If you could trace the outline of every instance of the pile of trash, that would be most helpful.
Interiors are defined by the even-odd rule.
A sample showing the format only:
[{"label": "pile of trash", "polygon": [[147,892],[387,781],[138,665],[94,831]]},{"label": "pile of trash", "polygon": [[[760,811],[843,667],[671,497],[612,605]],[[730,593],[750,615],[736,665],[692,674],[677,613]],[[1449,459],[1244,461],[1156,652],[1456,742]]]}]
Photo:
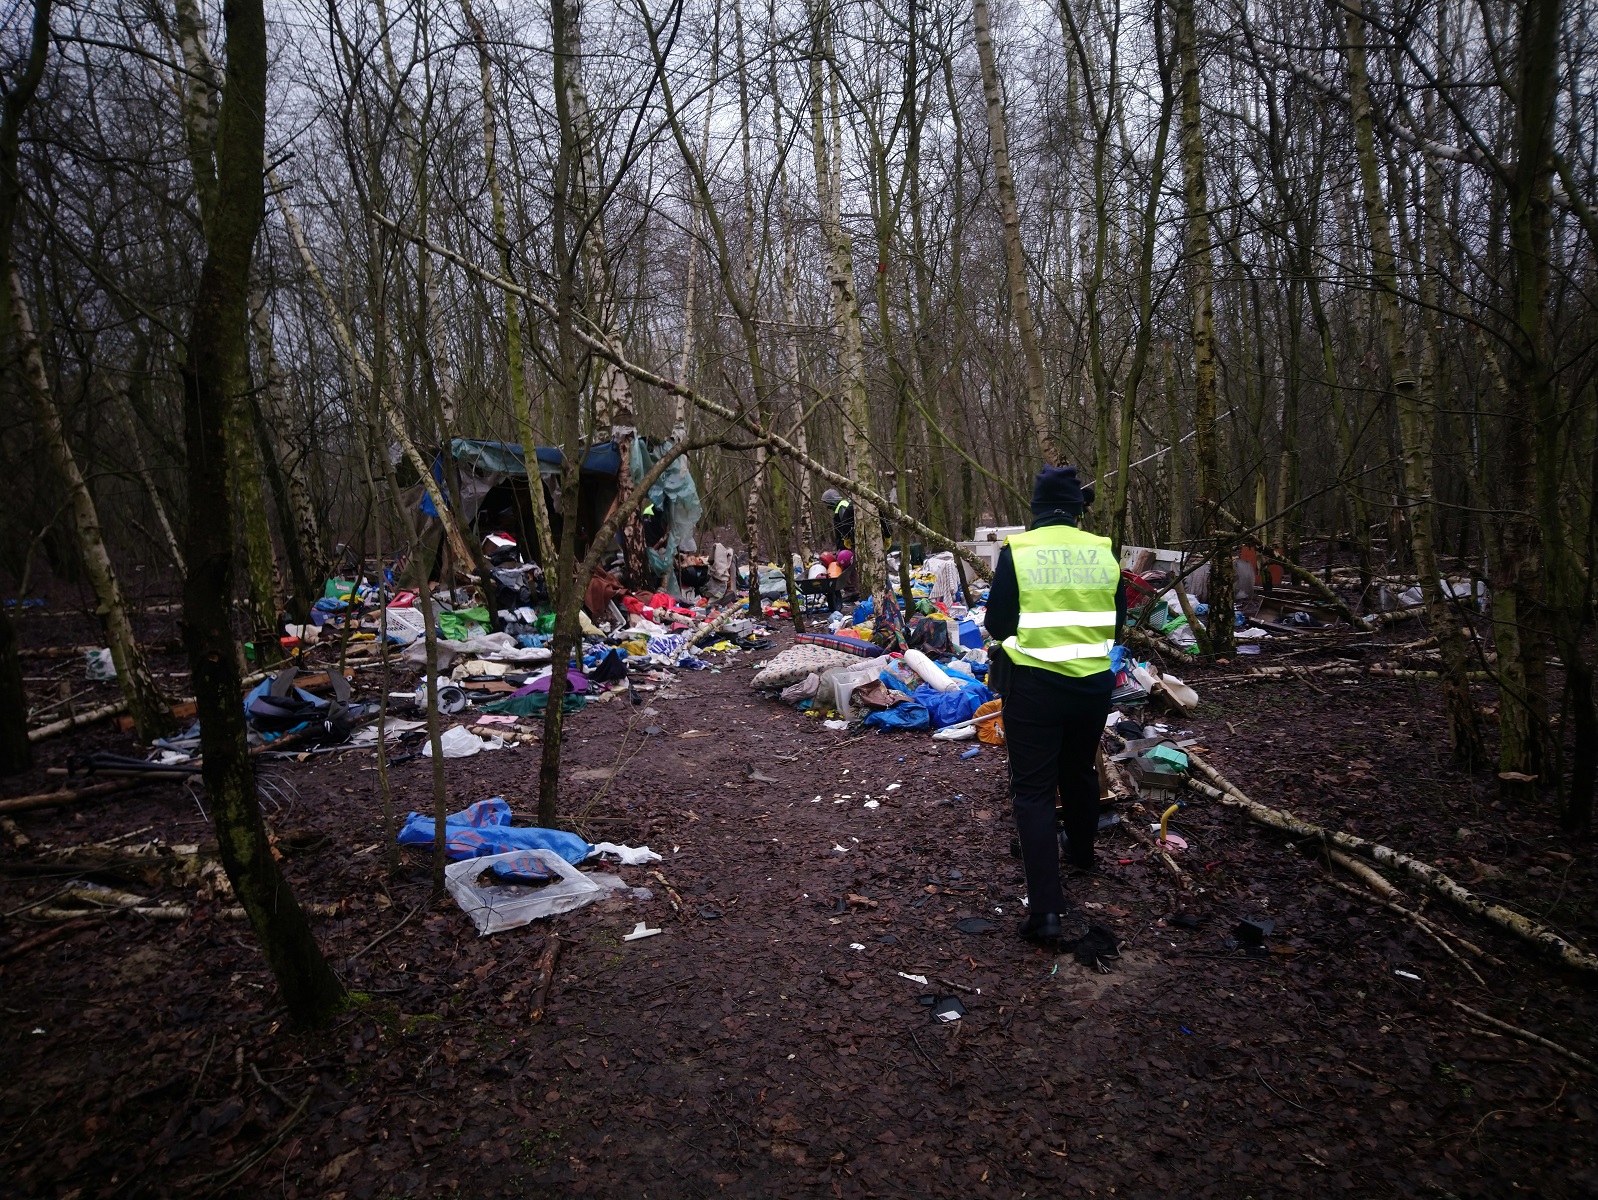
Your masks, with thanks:
[{"label": "pile of trash", "polygon": [[[797,634],[794,645],[760,664],[750,686],[823,721],[830,730],[928,731],[936,740],[1003,743],[1002,703],[987,684],[993,644],[984,630],[986,586],[962,579],[951,553],[926,558],[914,573],[910,607],[906,608],[891,593],[886,597],[889,611],[879,615],[871,598],[831,613],[826,632]],[[1191,713],[1199,696],[1181,680],[1117,644],[1111,655],[1115,679],[1114,702],[1124,707],[1154,704],[1176,713]],[[1157,603],[1145,607],[1145,618],[1175,630],[1186,624],[1172,620],[1166,600],[1148,592],[1150,580],[1129,575],[1129,589]],[[769,567],[775,583],[784,580],[782,571]],[[890,579],[897,575],[897,562],[890,562]]]}]

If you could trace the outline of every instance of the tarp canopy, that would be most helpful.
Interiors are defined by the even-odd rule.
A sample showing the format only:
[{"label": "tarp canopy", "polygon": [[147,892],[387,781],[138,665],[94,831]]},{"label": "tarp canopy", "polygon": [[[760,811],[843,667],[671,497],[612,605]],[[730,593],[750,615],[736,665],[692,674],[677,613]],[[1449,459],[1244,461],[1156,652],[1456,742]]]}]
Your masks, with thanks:
[{"label": "tarp canopy", "polygon": [[[669,515],[668,539],[661,551],[650,546],[648,553],[651,570],[658,576],[665,575],[671,568],[677,550],[694,551],[696,547],[694,533],[702,513],[702,506],[685,455],[675,459],[651,488],[648,497],[651,503],[662,506]],[[634,439],[631,452],[630,472],[634,480],[641,479],[670,446],[669,442],[653,443],[641,436]]]},{"label": "tarp canopy", "polygon": [[[472,519],[483,496],[491,486],[505,479],[527,479],[524,449],[519,443],[456,438],[450,441],[450,452],[455,459],[469,468],[477,478],[469,483],[462,479],[467,519]],[[617,445],[607,441],[589,446],[582,461],[582,474],[613,480],[619,475],[620,457]],[[535,451],[541,479],[549,481],[558,475],[565,463],[561,448],[540,446]],[[441,490],[447,492],[443,459],[441,454],[435,457],[433,475]],[[432,518],[438,516],[430,498],[424,492],[419,505],[421,511]]]},{"label": "tarp canopy", "polygon": [[[517,443],[456,438],[451,440],[450,449],[455,458],[479,471],[523,478],[527,475],[523,446]],[[620,464],[619,452],[615,444],[608,441],[589,446],[582,463],[582,471],[615,478]],[[541,476],[548,476],[560,472],[564,462],[562,450],[558,447],[538,446],[535,451]]]}]

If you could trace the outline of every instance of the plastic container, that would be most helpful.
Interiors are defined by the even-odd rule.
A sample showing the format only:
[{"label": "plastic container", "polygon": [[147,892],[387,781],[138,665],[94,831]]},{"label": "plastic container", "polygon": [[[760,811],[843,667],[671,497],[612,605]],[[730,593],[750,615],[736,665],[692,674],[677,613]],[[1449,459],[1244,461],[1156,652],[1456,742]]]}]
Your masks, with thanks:
[{"label": "plastic container", "polygon": [[962,619],[959,623],[959,641],[961,646],[968,649],[981,649],[983,645],[983,634],[976,622],[970,619]]},{"label": "plastic container", "polygon": [[850,705],[853,691],[879,678],[881,667],[834,667],[822,673],[814,699],[813,708],[834,710],[846,719],[851,716]]},{"label": "plastic container", "polygon": [[[459,907],[472,919],[481,935],[518,927],[544,917],[572,911],[606,895],[607,889],[589,878],[551,850],[530,849],[469,859],[449,864],[445,871],[445,886]],[[516,885],[476,886],[477,877],[505,860],[522,859],[531,854],[543,867],[559,877],[558,881],[533,888]]]}]

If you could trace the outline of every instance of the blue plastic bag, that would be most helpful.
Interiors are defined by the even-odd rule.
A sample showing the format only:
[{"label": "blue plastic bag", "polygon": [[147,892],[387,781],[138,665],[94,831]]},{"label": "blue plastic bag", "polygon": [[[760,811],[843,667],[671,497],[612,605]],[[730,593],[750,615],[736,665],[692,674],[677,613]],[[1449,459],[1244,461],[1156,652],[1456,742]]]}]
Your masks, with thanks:
[{"label": "blue plastic bag", "polygon": [[941,692],[929,686],[918,687],[913,694],[915,699],[928,710],[932,728],[939,729],[969,721],[981,705],[993,699],[993,694],[984,684],[970,682],[955,690]]},{"label": "blue plastic bag", "polygon": [[[593,847],[582,838],[569,832],[538,827],[511,827],[511,809],[501,796],[473,803],[461,812],[446,815],[446,857],[454,861],[520,850],[547,849],[574,865],[593,853]],[[410,812],[396,840],[403,845],[431,846],[434,840],[435,820],[431,814]]]},{"label": "blue plastic bag", "polygon": [[865,727],[887,731],[896,730],[918,731],[930,728],[931,718],[926,706],[918,701],[908,700],[889,709],[873,712],[864,719]]}]

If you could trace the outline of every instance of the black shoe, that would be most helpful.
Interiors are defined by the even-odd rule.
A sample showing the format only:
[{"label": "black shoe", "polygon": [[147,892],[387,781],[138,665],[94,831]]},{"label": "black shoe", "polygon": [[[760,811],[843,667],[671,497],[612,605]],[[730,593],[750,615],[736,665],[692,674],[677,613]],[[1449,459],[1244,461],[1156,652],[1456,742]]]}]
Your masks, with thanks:
[{"label": "black shoe", "polygon": [[1068,834],[1062,830],[1058,836],[1062,856],[1071,869],[1077,873],[1094,873],[1096,869],[1096,861],[1090,846],[1084,856],[1073,852],[1072,842]]},{"label": "black shoe", "polygon": [[1018,932],[1021,938],[1036,941],[1058,941],[1061,936],[1061,923],[1059,915],[1055,913],[1036,913],[1030,915],[1020,926]]}]

